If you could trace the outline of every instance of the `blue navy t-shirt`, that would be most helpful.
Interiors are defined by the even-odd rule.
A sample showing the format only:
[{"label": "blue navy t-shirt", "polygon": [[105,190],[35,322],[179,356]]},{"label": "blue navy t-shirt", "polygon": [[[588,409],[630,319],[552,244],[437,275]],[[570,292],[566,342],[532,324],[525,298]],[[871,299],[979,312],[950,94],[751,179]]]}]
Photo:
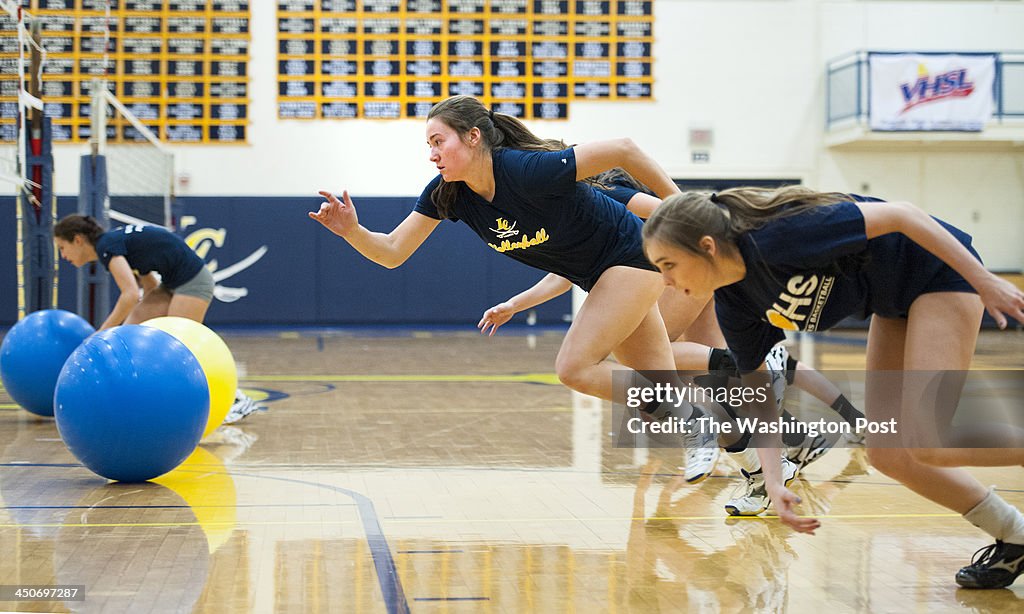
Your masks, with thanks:
[{"label": "blue navy t-shirt", "polygon": [[612,199],[625,205],[629,203],[636,194],[642,192],[630,186],[615,182],[605,187],[598,187],[599,190]]},{"label": "blue navy t-shirt", "polygon": [[[785,338],[784,330],[812,332],[829,329],[848,316],[865,318],[872,314],[892,318],[905,318],[912,302],[940,277],[960,282],[965,289],[969,287],[948,265],[901,233],[891,233],[867,240],[863,214],[853,201],[814,208],[773,221],[740,237],[737,243],[748,272],[743,280],[715,291],[717,320],[741,371],[748,372],[758,368],[771,348]],[[944,222],[936,220],[973,253],[970,236]],[[878,206],[887,206],[877,199],[855,196],[857,202],[879,202]]]},{"label": "blue navy t-shirt", "polygon": [[[589,291],[604,270],[618,264],[655,271],[644,255],[641,235],[642,221],[622,205],[589,184],[576,181],[576,163],[572,148],[561,151],[545,152],[499,149],[492,152],[495,192],[493,202],[488,202],[460,182],[458,195],[449,215],[453,221],[463,221],[494,250],[533,267],[562,276]],[[442,179],[438,176],[428,184],[416,203],[415,211],[434,219],[441,218],[430,196]]]},{"label": "blue navy t-shirt", "polygon": [[203,261],[182,239],[163,228],[156,226],[129,225],[111,230],[102,234],[96,243],[95,248],[99,260],[109,271],[109,262],[113,256],[123,256],[133,270],[142,275],[155,271],[161,275],[161,284],[171,289],[178,287],[190,280],[198,274],[204,265]]}]

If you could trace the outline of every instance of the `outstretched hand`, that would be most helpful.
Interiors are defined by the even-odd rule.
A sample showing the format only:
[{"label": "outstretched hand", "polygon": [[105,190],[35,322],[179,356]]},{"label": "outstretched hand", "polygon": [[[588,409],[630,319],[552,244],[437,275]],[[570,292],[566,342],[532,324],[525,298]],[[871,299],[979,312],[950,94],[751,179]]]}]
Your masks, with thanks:
[{"label": "outstretched hand", "polygon": [[332,192],[322,190],[317,192],[327,200],[320,205],[318,212],[309,212],[308,216],[320,223],[336,235],[343,237],[358,226],[358,218],[352,201],[347,191],[343,191],[340,201]]},{"label": "outstretched hand", "polygon": [[798,532],[812,534],[820,527],[820,521],[815,518],[803,517],[798,515],[795,510],[795,506],[801,503],[801,498],[784,486],[770,489],[770,497],[776,508],[776,512],[783,523]]},{"label": "outstretched hand", "polygon": [[988,312],[995,320],[1000,329],[1004,329],[1007,324],[1007,315],[1024,325],[1024,292],[1014,284],[990,273],[986,281],[977,288],[980,297]]},{"label": "outstretched hand", "polygon": [[511,304],[507,302],[503,302],[485,311],[481,320],[478,324],[478,328],[482,334],[487,334],[492,337],[498,328],[509,321],[514,316],[516,312]]}]

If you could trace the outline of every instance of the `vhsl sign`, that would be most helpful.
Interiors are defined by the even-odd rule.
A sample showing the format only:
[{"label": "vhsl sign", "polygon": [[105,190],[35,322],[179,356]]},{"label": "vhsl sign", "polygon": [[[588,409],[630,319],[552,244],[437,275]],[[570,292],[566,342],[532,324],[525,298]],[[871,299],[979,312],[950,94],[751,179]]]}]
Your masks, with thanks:
[{"label": "vhsl sign", "polygon": [[869,124],[872,130],[887,131],[980,131],[992,116],[994,104],[995,54],[965,55],[897,54],[869,53],[870,86],[870,111]]}]

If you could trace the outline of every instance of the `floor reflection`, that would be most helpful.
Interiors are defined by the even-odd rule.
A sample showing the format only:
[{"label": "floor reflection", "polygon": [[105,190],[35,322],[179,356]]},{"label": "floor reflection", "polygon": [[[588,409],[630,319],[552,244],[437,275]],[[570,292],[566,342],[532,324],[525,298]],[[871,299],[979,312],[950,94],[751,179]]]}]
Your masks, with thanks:
[{"label": "floor reflection", "polygon": [[[738,469],[726,456],[703,485],[686,485],[681,476],[681,450],[615,448],[610,441],[612,414],[609,405],[568,392],[551,374],[560,334],[486,339],[471,335],[373,337],[294,334],[284,337],[226,337],[243,368],[246,389],[258,391],[269,410],[214,432],[179,469],[147,485],[111,485],[82,468],[62,445],[53,423],[15,409],[0,391],[0,573],[3,584],[85,584],[87,602],[0,602],[0,610],[38,611],[327,612],[475,611],[834,612],[925,610],[1013,611],[1021,609],[1024,587],[1000,591],[957,591],[952,576],[987,539],[959,517],[918,497],[869,468],[862,450],[835,449],[807,468],[793,487],[803,500],[803,511],[824,517],[822,530],[814,537],[795,535],[771,517],[728,520],[723,507],[741,485]],[[841,343],[797,343],[792,351],[818,365],[862,368],[863,347],[853,333]],[[982,335],[980,363],[1024,366],[1024,345],[1006,335]],[[1024,475],[1015,468],[973,470],[984,483],[998,483],[1005,499],[1024,506]]]}]

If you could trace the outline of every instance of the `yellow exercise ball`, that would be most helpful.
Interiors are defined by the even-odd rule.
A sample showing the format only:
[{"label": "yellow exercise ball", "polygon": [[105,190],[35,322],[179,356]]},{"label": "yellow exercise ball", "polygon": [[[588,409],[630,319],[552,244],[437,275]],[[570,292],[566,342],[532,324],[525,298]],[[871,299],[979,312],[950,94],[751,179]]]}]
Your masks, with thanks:
[{"label": "yellow exercise ball", "polygon": [[229,348],[217,334],[202,324],[186,318],[170,316],[166,316],[145,321],[142,325],[154,327],[168,333],[183,343],[196,357],[206,376],[209,388],[210,402],[210,409],[208,422],[203,433],[204,437],[220,426],[235,400],[237,385],[237,374],[235,362]]}]

